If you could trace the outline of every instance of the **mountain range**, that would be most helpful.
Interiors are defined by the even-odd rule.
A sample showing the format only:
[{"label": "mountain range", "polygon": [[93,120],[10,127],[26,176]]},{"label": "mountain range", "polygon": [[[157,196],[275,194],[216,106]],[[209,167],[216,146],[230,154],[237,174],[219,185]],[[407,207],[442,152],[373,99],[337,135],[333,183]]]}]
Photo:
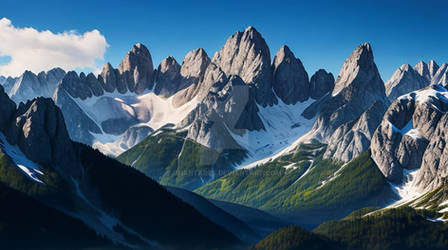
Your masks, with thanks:
[{"label": "mountain range", "polygon": [[[375,63],[373,48],[369,43],[361,43],[345,60],[337,77],[323,68],[309,75],[301,60],[284,44],[273,57],[262,35],[252,26],[232,34],[211,58],[201,47],[188,52],[181,64],[169,55],[155,69],[149,49],[140,42],[132,47],[116,69],[108,62],[99,75],[65,71],[59,68],[37,74],[27,70],[20,77],[0,77],[0,145],[0,191],[5,202],[13,196],[16,206],[33,203],[43,215],[39,220],[51,221],[51,212],[74,227],[57,232],[62,237],[82,231],[88,247],[112,248],[230,248],[254,244],[253,249],[272,249],[273,243],[290,244],[289,239],[295,239],[293,247],[378,248],[365,238],[360,244],[345,235],[365,227],[372,236],[394,217],[414,234],[445,234],[443,223],[448,216],[448,195],[445,191],[448,168],[447,126],[448,122],[448,64],[437,65],[435,61],[419,62],[413,67],[406,63],[399,67],[388,81],[384,82]],[[11,240],[16,236],[13,222],[1,217],[0,223],[11,229]],[[38,237],[45,248],[61,246]],[[409,237],[406,248],[425,246],[423,241],[413,244]],[[305,228],[287,227],[268,235],[288,223]],[[388,230],[394,231],[400,225],[388,224]],[[399,246],[392,243],[385,248],[395,249]],[[417,225],[422,231],[411,231]],[[447,246],[440,242],[434,248]],[[48,223],[48,231],[56,230]],[[387,242],[389,237],[377,240]]]}]

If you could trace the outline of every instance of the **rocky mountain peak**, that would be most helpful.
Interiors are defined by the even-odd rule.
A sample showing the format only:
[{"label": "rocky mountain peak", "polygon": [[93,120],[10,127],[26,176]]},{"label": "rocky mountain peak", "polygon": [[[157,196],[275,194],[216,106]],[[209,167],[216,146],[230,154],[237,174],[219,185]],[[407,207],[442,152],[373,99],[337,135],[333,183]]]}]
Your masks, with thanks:
[{"label": "rocky mountain peak", "polygon": [[448,86],[448,65],[447,63],[443,63],[434,75],[431,82],[433,84],[439,84],[445,86],[445,87]]},{"label": "rocky mountain peak", "polygon": [[[62,113],[52,100],[48,98],[39,97],[37,98],[20,104],[13,114],[16,117],[11,117],[9,124],[3,131],[9,143],[13,145],[18,145],[21,150],[27,158],[36,163],[47,167],[51,165],[55,167],[61,175],[77,179],[81,177],[82,171],[76,162],[76,157],[71,140],[70,140]],[[2,102],[6,101],[1,98]]]},{"label": "rocky mountain peak", "polygon": [[222,69],[223,72],[227,75],[239,75],[245,83],[255,85],[256,91],[256,102],[264,106],[276,103],[276,100],[272,90],[272,74],[270,52],[268,47],[264,39],[258,31],[254,27],[249,27],[243,31],[245,32],[237,32],[228,38],[221,50],[215,53],[212,62]]},{"label": "rocky mountain peak", "polygon": [[158,72],[164,72],[169,71],[173,69],[179,69],[180,71],[180,66],[174,57],[170,56],[169,56],[165,58],[164,58],[160,64],[158,68]]},{"label": "rocky mountain peak", "polygon": [[440,85],[432,85],[427,87],[402,96],[394,101],[389,107],[385,114],[381,123],[376,130],[372,139],[371,150],[373,159],[385,177],[394,182],[401,182],[403,177],[403,169],[412,169],[423,168],[419,172],[416,178],[418,182],[425,182],[418,185],[424,188],[429,187],[434,182],[446,175],[446,161],[442,162],[443,151],[446,143],[445,134],[442,130],[446,128],[446,119],[448,108],[448,91]]},{"label": "rocky mountain peak", "polygon": [[[313,134],[316,139],[327,142],[336,129],[350,121],[357,119],[375,102],[383,102],[387,107],[390,103],[386,97],[384,84],[380,76],[374,61],[371,45],[367,43],[363,43],[357,47],[347,59],[342,67],[337,81],[331,95],[325,96],[306,109],[303,113],[305,117],[312,117],[318,115],[315,123],[313,127]],[[345,131],[350,128],[348,126]]]},{"label": "rocky mountain peak", "polygon": [[353,82],[357,77],[361,78],[372,77],[372,75],[379,75],[378,70],[374,62],[374,58],[372,49],[369,43],[365,42],[358,46],[352,53],[345,61],[343,65],[336,81],[335,87],[332,93],[333,97],[336,95],[349,84]]},{"label": "rocky mountain peak", "polygon": [[276,68],[277,67],[283,62],[287,62],[290,63],[294,60],[296,59],[293,53],[289,48],[288,46],[284,45],[282,45],[278,52],[276,54],[274,58],[273,66]]},{"label": "rocky mountain peak", "polygon": [[431,60],[427,63],[426,63],[422,61],[418,62],[414,67],[414,70],[418,72],[418,74],[424,78],[428,83],[431,82],[432,79],[439,68],[439,67],[435,61],[433,60]]},{"label": "rocky mountain peak", "polygon": [[119,92],[124,93],[128,90],[137,94],[141,93],[146,89],[151,89],[153,84],[154,71],[152,59],[151,55],[148,49],[143,44],[137,43],[139,44],[134,45],[130,51],[126,55],[120,64],[118,68],[118,72],[120,73],[119,82],[117,86]]},{"label": "rocky mountain peak", "polygon": [[334,87],[335,81],[333,74],[331,72],[327,73],[324,69],[320,69],[311,77],[310,84],[310,97],[316,100],[321,98],[326,94],[332,91]]},{"label": "rocky mountain peak", "polygon": [[429,73],[431,77],[434,77],[435,73],[438,71],[439,67],[435,61],[434,60],[430,60],[428,64]]},{"label": "rocky mountain peak", "polygon": [[181,71],[181,75],[185,78],[196,78],[195,80],[201,80],[199,78],[204,75],[205,71],[207,67],[210,62],[210,59],[204,49],[200,48],[188,52],[184,59],[182,63]]},{"label": "rocky mountain peak", "polygon": [[[385,83],[386,89],[386,94],[391,102],[400,96],[405,94],[422,88],[426,86],[428,82],[420,73],[412,68],[409,64],[405,63],[398,68],[394,73],[390,79]],[[424,66],[423,64],[419,64],[421,65],[416,69],[421,70],[420,66]]]},{"label": "rocky mountain peak", "polygon": [[170,56],[164,59],[163,59],[159,66],[158,66],[156,78],[156,85],[154,91],[157,95],[161,95],[165,97],[171,96],[173,94],[177,92],[181,83],[181,79],[180,72],[181,67],[175,59],[174,57]]},{"label": "rocky mountain peak", "polygon": [[104,66],[101,73],[100,74],[102,81],[101,80],[104,90],[107,92],[114,92],[116,88],[118,80],[117,76],[118,74],[117,69],[116,71],[108,61]]},{"label": "rocky mountain peak", "polygon": [[273,88],[276,94],[284,103],[289,104],[306,101],[310,96],[310,87],[307,73],[301,61],[295,57],[295,56],[287,46],[283,45],[279,50],[274,58],[273,67]]}]

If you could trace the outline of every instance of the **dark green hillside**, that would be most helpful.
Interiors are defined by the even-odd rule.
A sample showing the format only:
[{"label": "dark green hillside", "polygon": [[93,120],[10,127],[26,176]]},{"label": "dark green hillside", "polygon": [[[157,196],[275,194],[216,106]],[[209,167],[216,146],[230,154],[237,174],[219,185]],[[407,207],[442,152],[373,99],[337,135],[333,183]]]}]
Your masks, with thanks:
[{"label": "dark green hillside", "polygon": [[125,249],[114,245],[109,240],[97,235],[97,233],[78,220],[64,214],[55,209],[42,204],[42,203],[20,192],[8,187],[0,181],[0,245],[2,249],[28,249],[63,250],[94,249]]},{"label": "dark green hillside", "polygon": [[76,144],[82,164],[85,168],[87,179],[91,194],[94,193],[97,199],[91,200],[99,200],[97,205],[107,212],[116,216],[122,223],[131,228],[146,238],[159,242],[162,246],[193,247],[211,248],[216,247],[228,247],[239,244],[239,240],[232,234],[208,220],[195,209],[174,196],[163,187],[140,172],[102,154],[98,151],[80,144]]},{"label": "dark green hillside", "polygon": [[251,249],[269,250],[274,249],[339,249],[362,250],[366,249],[391,250],[405,250],[410,249],[414,250],[427,249],[448,249],[448,224],[441,222],[433,222],[429,219],[440,216],[440,214],[425,210],[417,210],[407,207],[380,210],[372,212],[378,208],[368,207],[353,212],[351,215],[340,220],[324,222],[311,232],[305,230],[301,228],[293,226],[284,227],[272,233],[258,243],[251,247]]},{"label": "dark green hillside", "polygon": [[437,216],[433,213],[422,210],[417,210],[407,207],[392,209],[387,209],[364,216],[360,216],[342,220],[325,222],[315,229],[313,232],[339,242],[347,249],[448,249],[448,224],[429,221],[428,218],[433,218]]},{"label": "dark green hillside", "polygon": [[170,129],[165,128],[157,131],[152,135],[146,138],[134,147],[117,157],[119,161],[135,168],[164,185],[174,186],[192,190],[212,180],[230,172],[233,170],[233,164],[241,161],[245,157],[245,152],[241,150],[233,149],[224,150],[219,152],[208,148],[189,139],[185,139],[186,131],[180,132]]},{"label": "dark green hillside", "polygon": [[250,248],[250,250],[294,250],[307,249],[312,250],[314,249],[319,250],[323,250],[342,249],[339,244],[330,240],[325,237],[306,231],[306,230],[296,226],[287,226],[276,231],[272,233],[262,240]]}]

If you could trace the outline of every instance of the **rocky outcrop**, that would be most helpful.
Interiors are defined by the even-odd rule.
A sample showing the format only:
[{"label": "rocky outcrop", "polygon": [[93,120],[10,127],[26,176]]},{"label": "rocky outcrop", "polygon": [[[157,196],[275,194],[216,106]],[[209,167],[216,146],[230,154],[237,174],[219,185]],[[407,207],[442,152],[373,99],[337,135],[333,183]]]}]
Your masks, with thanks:
[{"label": "rocky outcrop", "polygon": [[102,70],[102,71],[99,77],[98,77],[100,82],[102,86],[105,91],[110,93],[115,91],[117,87],[118,81],[119,81],[118,76],[119,75],[118,70],[114,69],[110,63],[106,63]]},{"label": "rocky outcrop", "polygon": [[149,51],[145,46],[139,43],[134,45],[130,51],[126,55],[118,67],[118,71],[119,75],[117,85],[117,90],[121,93],[125,93],[126,89],[130,91],[138,94],[142,93],[145,89],[152,89],[153,87],[154,70],[151,55]]},{"label": "rocky outcrop", "polygon": [[88,78],[83,72],[79,75],[74,71],[69,71],[62,80],[60,88],[64,89],[69,93],[71,97],[75,98],[79,98],[82,100],[95,96],[99,96],[104,93],[102,90],[101,85],[94,75],[90,73]]},{"label": "rocky outcrop", "polygon": [[71,178],[78,179],[82,177],[82,171],[80,167],[76,162],[76,155],[71,141],[67,132],[62,114],[52,100],[40,97],[27,102],[28,103],[21,103],[16,110],[14,104],[6,98],[2,93],[0,97],[5,114],[9,114],[10,118],[7,120],[8,115],[2,116],[2,124],[5,126],[1,129],[9,143],[13,145],[17,145],[27,158],[32,161],[45,167],[53,166],[61,175]]},{"label": "rocky outcrop", "polygon": [[287,46],[283,45],[274,57],[273,68],[273,81],[272,85],[276,95],[286,104],[293,104],[306,101],[310,96],[310,86],[307,73],[301,61],[297,59]]},{"label": "rocky outcrop", "polygon": [[417,186],[422,187],[420,188],[430,190],[442,184],[444,180],[448,175],[448,135],[446,127],[448,123],[448,113],[445,113],[441,118],[438,123],[436,128],[434,134],[430,140],[423,155],[421,162],[421,168],[415,182]]},{"label": "rocky outcrop", "polygon": [[156,79],[156,84],[154,90],[155,93],[164,97],[167,97],[172,95],[178,91],[182,82],[182,78],[180,72],[181,67],[174,58],[170,56],[162,60],[162,61],[157,70]]},{"label": "rocky outcrop", "polygon": [[432,79],[431,83],[434,84],[438,84],[442,85],[446,87],[448,86],[448,64],[445,63],[439,68]]},{"label": "rocky outcrop", "polygon": [[[98,86],[101,86],[104,91],[111,93],[115,91],[122,94],[129,92],[140,94],[149,89],[153,89],[154,74],[155,76],[151,55],[148,49],[142,44],[139,43],[134,45],[121,62],[117,69],[114,69],[110,63],[106,63],[97,79],[98,83],[95,83],[95,89],[98,94],[99,92]],[[93,78],[89,79],[93,82]]]},{"label": "rocky outcrop", "polygon": [[101,134],[102,132],[101,128],[84,112],[64,87],[59,86],[56,91],[54,97],[55,102],[61,110],[64,115],[64,118],[66,122],[67,129],[72,140],[83,143],[87,145],[92,145],[94,138],[91,133]]},{"label": "rocky outcrop", "polygon": [[141,126],[135,126],[131,127],[128,129],[126,131],[120,139],[119,143],[120,147],[124,149],[128,149],[135,145],[139,142],[146,138],[149,134],[153,132],[153,130],[148,126],[143,125]]},{"label": "rocky outcrop", "polygon": [[383,102],[377,101],[356,120],[350,121],[339,127],[330,138],[328,144],[327,149],[324,155],[324,158],[335,158],[347,162],[369,149],[372,137],[376,129],[381,122],[385,111],[386,111],[387,107]]},{"label": "rocky outcrop", "polygon": [[8,96],[5,92],[3,87],[1,85],[0,88],[0,112],[1,116],[0,123],[0,130],[3,130],[8,124],[16,110],[16,105]]},{"label": "rocky outcrop", "polygon": [[189,52],[185,57],[181,65],[179,65],[173,57],[168,57],[163,60],[159,66],[156,74],[155,93],[164,97],[168,97],[173,95],[179,93],[174,99],[177,107],[189,101],[196,96],[200,88],[204,85],[210,87],[210,84],[201,84],[210,61],[209,57],[203,49],[197,49]]},{"label": "rocky outcrop", "polygon": [[187,53],[187,54],[183,60],[180,72],[184,80],[184,83],[182,87],[186,87],[199,82],[204,79],[205,72],[210,62],[210,59],[204,49],[200,48],[191,51]]},{"label": "rocky outcrop", "polygon": [[227,76],[218,66],[213,63],[209,63],[205,71],[201,81],[194,83],[187,88],[178,92],[173,99],[173,104],[177,107],[190,101],[194,99],[198,101],[202,101],[206,97],[213,86],[217,86],[222,87],[227,81]]},{"label": "rocky outcrop", "polygon": [[[408,64],[404,64],[398,68],[394,73],[390,79],[385,83],[386,89],[386,94],[391,102],[400,96],[408,93],[422,88],[428,85],[429,82],[426,77],[431,75],[430,74],[426,67],[426,71],[423,72],[424,77],[416,71]],[[420,66],[418,68],[420,71]]]},{"label": "rocky outcrop", "polygon": [[331,94],[319,100],[304,111],[303,115],[307,118],[318,116],[312,130],[314,138],[326,143],[333,133],[342,125],[350,121],[358,119],[370,106],[377,102],[381,102],[387,106],[389,105],[385,92],[384,84],[380,76],[374,61],[373,53],[370,44],[364,43],[355,49],[351,55],[346,60],[340,72],[334,88]]},{"label": "rocky outcrop", "polygon": [[311,77],[310,84],[310,96],[311,98],[316,100],[321,98],[333,90],[335,82],[334,77],[332,73],[327,73],[324,69],[320,69]]},{"label": "rocky outcrop", "polygon": [[421,76],[424,78],[427,83],[430,83],[439,68],[439,67],[435,61],[434,60],[430,60],[427,65],[425,62],[421,61],[416,64],[413,69]]},{"label": "rocky outcrop", "polygon": [[[425,155],[434,156],[431,152],[427,152],[432,144],[432,151],[436,150],[431,142],[437,141],[441,143],[439,138],[443,136],[443,131],[437,129],[440,126],[446,126],[446,124],[440,125],[448,110],[448,91],[439,85],[433,85],[420,90],[402,96],[393,102],[386,112],[381,123],[376,130],[372,139],[371,146],[372,158],[386,178],[394,182],[401,182],[403,175],[403,170],[407,169],[428,168],[432,168],[436,164],[427,156],[426,161],[432,162],[429,166],[425,161]],[[424,182],[423,187],[429,186],[429,182]],[[425,170],[419,172],[424,174]],[[443,143],[437,146],[444,145]]]},{"label": "rocky outcrop", "polygon": [[224,86],[216,86],[216,92],[211,92],[205,97],[203,101],[194,112],[194,116],[193,121],[188,133],[187,137],[203,145],[216,150],[233,149],[241,149],[241,146],[233,138],[231,134],[233,133],[241,135],[247,129],[263,129],[263,124],[257,113],[258,110],[255,104],[255,96],[251,87],[244,83],[240,77],[236,76],[232,76]]},{"label": "rocky outcrop", "polygon": [[276,100],[272,88],[272,75],[270,51],[265,41],[259,32],[254,27],[250,26],[242,32],[239,31],[229,37],[223,47],[212,57],[212,62],[222,69],[223,72],[227,75],[238,75],[247,84],[255,85],[255,92],[256,102],[263,106],[275,104]]}]

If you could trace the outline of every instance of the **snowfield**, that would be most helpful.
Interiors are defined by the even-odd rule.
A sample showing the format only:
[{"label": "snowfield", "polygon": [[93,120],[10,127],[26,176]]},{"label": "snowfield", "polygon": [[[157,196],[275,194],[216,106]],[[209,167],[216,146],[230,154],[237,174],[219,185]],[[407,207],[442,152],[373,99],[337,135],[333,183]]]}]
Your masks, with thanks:
[{"label": "snowfield", "polygon": [[116,91],[112,93],[107,93],[98,97],[94,96],[83,100],[79,98],[74,98],[69,95],[72,99],[93,122],[102,130],[101,134],[91,133],[94,138],[93,147],[98,149],[107,155],[116,156],[135,145],[124,144],[120,140],[126,132],[120,135],[115,135],[107,133],[103,130],[101,124],[105,121],[112,119],[117,119],[134,120],[138,123],[130,127],[148,126],[154,131],[167,124],[178,124],[200,103],[195,99],[179,107],[175,107],[172,102],[174,97],[165,98],[155,95],[151,90],[139,95],[130,92],[122,94]]},{"label": "snowfield", "polygon": [[269,161],[272,157],[281,152],[309,131],[313,126],[315,119],[308,120],[301,115],[306,108],[316,100],[310,99],[304,102],[299,102],[294,105],[289,105],[282,102],[280,98],[277,98],[278,104],[276,105],[264,107],[258,105],[259,115],[263,123],[266,130],[251,131],[247,131],[242,135],[235,134],[228,130],[237,143],[248,150],[248,156],[237,168],[250,168],[262,163]]}]

